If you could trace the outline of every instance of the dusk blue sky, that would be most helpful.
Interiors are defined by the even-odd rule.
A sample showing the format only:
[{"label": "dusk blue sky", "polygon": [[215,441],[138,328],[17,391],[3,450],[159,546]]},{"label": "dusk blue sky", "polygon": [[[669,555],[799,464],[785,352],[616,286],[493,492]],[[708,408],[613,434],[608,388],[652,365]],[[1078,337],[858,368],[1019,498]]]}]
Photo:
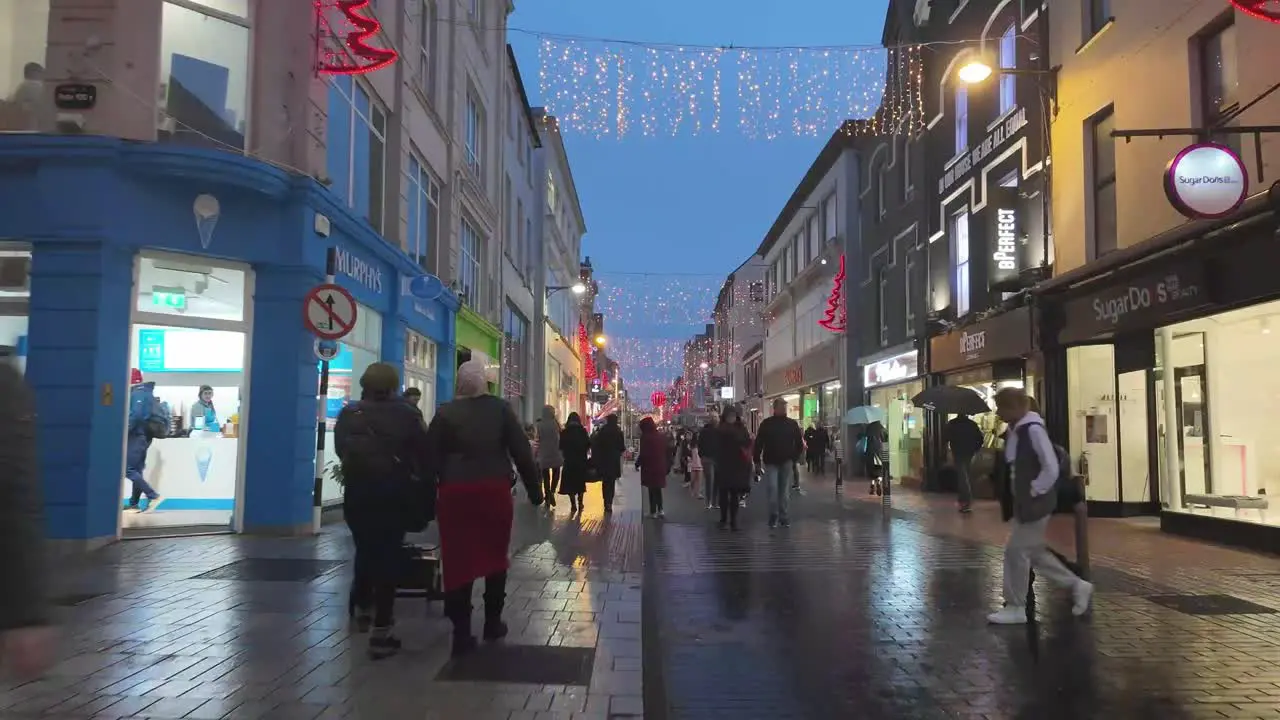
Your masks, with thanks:
[{"label": "dusk blue sky", "polygon": [[[838,122],[835,117],[814,136],[798,137],[793,131],[771,140],[748,137],[738,126],[737,71],[723,83],[722,104],[726,109],[719,132],[710,132],[598,138],[564,126],[567,148],[588,230],[583,252],[590,257],[603,287],[600,300],[615,355],[633,389],[647,392],[678,374],[679,343],[701,330],[725,276],[751,255]],[[720,46],[825,46],[878,45],[887,0],[651,0],[647,2],[606,2],[582,0],[517,0],[509,34],[532,105],[555,104],[540,88],[541,38],[518,30],[540,31],[555,35]],[[857,82],[829,82],[812,95],[836,104],[854,86],[873,86],[878,78],[865,71]],[[564,83],[571,65],[554,62],[545,65],[552,86]],[[588,58],[604,53],[605,46],[583,41],[577,45]],[[639,114],[636,101],[632,103],[633,118]]]}]

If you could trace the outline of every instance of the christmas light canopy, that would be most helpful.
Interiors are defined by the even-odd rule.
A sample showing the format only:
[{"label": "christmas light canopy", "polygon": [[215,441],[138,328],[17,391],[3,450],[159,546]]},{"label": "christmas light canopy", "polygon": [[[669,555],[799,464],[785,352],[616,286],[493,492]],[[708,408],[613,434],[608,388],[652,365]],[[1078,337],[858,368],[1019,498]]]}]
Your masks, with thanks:
[{"label": "christmas light canopy", "polygon": [[1230,0],[1231,4],[1241,11],[1253,17],[1275,23],[1280,25],[1280,0]]},{"label": "christmas light canopy", "polygon": [[392,49],[374,47],[368,43],[381,32],[382,26],[370,9],[371,0],[315,0],[315,7],[317,31],[317,71],[322,74],[341,75],[354,75],[370,73],[391,65],[398,57],[398,53]]},{"label": "christmas light canopy", "polygon": [[841,332],[845,330],[847,325],[847,306],[844,294],[845,268],[845,258],[842,254],[839,260],[838,270],[833,279],[833,286],[827,301],[827,307],[824,317],[818,321],[819,325],[832,332]]}]

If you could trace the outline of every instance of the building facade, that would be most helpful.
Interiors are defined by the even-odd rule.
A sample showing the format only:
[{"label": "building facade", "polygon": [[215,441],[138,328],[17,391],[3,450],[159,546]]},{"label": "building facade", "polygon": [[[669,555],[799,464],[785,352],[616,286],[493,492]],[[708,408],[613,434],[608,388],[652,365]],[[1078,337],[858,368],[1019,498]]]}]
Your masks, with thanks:
[{"label": "building facade", "polygon": [[[402,368],[406,385],[422,388],[425,415],[451,396],[456,362],[467,356],[489,358],[496,388],[501,345],[502,135],[508,65],[504,41],[508,4],[494,0],[379,1],[372,11],[382,26],[376,48],[396,47],[400,58],[377,70],[339,44],[349,22],[336,5],[305,0],[209,0],[82,3],[52,0],[5,4],[0,25],[23,36],[0,51],[0,80],[7,86],[0,112],[0,133],[0,232],[5,256],[30,269],[22,294],[27,316],[5,315],[4,327],[28,356],[28,378],[40,400],[41,435],[58,440],[40,448],[49,487],[49,534],[58,539],[95,543],[160,526],[209,526],[268,533],[311,532],[315,502],[341,502],[330,441],[320,471],[315,467],[317,412],[330,418],[359,391],[356,381],[370,363],[384,361]],[[139,368],[181,420],[201,384],[214,387],[221,428],[198,438],[168,437],[153,444],[146,477],[166,499],[163,512],[121,516],[125,414],[131,368]],[[304,297],[328,269],[352,299],[355,314],[331,363],[327,398],[316,398],[318,371],[312,333],[303,327]],[[425,273],[437,274],[451,290],[429,300],[410,293],[411,282]],[[55,100],[56,85],[88,85],[77,101]],[[93,396],[95,410],[85,414],[81,398]]]},{"label": "building facade", "polygon": [[861,192],[861,164],[853,142],[857,130],[848,124],[834,133],[793,193],[756,252],[766,265],[765,282],[763,381],[766,404],[779,397],[787,402],[789,415],[806,425],[822,424],[839,429],[846,408],[845,396],[861,398],[861,380],[847,377],[846,313],[857,311],[847,307],[848,277],[858,277],[858,203]]},{"label": "building facade", "polygon": [[744,363],[744,350],[761,343],[764,338],[763,308],[765,303],[766,264],[762,256],[753,255],[727,277],[717,297],[717,302],[713,312],[715,333],[711,380],[712,398],[722,404],[736,403],[743,399]]},{"label": "building facade", "polygon": [[[1280,492],[1280,458],[1268,436],[1280,342],[1270,329],[1280,318],[1280,282],[1270,270],[1278,231],[1280,140],[1274,130],[1258,133],[1239,129],[1270,125],[1280,113],[1280,96],[1274,93],[1277,25],[1234,10],[1227,2],[1129,2],[1093,13],[1092,3],[1070,0],[1056,5],[1048,59],[1058,66],[1058,113],[1052,129],[1056,277],[1037,288],[1051,422],[1070,451],[1076,472],[1086,478],[1090,513],[1114,515],[1159,514],[1164,530],[1273,551],[1280,546],[1280,529],[1269,499]],[[1125,82],[1158,71],[1161,82]]]},{"label": "building facade", "polygon": [[760,422],[767,414],[764,401],[763,367],[763,340],[745,349],[742,355],[743,363],[742,398],[739,404],[744,422],[753,434],[757,431]]},{"label": "building facade", "polygon": [[505,86],[508,111],[504,118],[503,253],[502,286],[503,292],[502,325],[504,340],[502,361],[503,393],[524,423],[535,422],[543,404],[543,394],[534,390],[540,386],[542,347],[536,345],[533,321],[538,316],[541,304],[538,291],[542,234],[543,180],[534,157],[541,152],[541,138],[514,53],[508,44],[507,49],[508,71]]},{"label": "building facade", "polygon": [[581,247],[586,228],[567,153],[556,120],[541,108],[535,108],[534,113],[541,135],[542,150],[537,161],[541,182],[541,201],[539,210],[543,218],[541,236],[540,276],[537,296],[540,300],[540,312],[533,322],[539,336],[534,344],[542,348],[542,396],[546,404],[555,407],[562,421],[571,412],[583,412],[582,397],[586,391],[585,362],[579,329],[583,328],[582,297],[587,289],[581,278]]}]

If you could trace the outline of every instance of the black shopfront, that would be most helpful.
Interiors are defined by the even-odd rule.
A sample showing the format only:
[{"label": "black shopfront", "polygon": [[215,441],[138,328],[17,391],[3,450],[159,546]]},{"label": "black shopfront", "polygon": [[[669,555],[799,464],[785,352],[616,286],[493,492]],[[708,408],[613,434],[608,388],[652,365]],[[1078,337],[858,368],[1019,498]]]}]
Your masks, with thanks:
[{"label": "black shopfront", "polygon": [[1116,253],[1117,257],[1043,284],[1037,297],[1046,368],[1046,404],[1051,432],[1069,449],[1076,472],[1085,478],[1090,514],[1098,516],[1159,515],[1164,531],[1280,553],[1280,503],[1269,502],[1280,493],[1280,275],[1276,270],[1280,254],[1276,215],[1262,198],[1254,198],[1232,220],[1188,226]]}]

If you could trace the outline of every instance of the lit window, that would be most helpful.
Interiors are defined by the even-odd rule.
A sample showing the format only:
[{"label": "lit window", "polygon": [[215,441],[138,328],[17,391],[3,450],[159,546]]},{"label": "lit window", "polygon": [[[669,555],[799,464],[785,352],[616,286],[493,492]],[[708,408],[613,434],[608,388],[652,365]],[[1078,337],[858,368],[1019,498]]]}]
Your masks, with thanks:
[{"label": "lit window", "polygon": [[967,208],[953,216],[952,227],[954,267],[954,291],[956,310],[956,317],[961,317],[969,313],[971,309],[970,284],[970,253],[969,216]]},{"label": "lit window", "polygon": [[407,236],[404,250],[425,270],[429,270],[429,252],[438,233],[440,189],[432,174],[416,155],[410,155],[410,161],[407,196]]},{"label": "lit window", "polygon": [[326,158],[330,181],[329,189],[371,223],[375,230],[382,232],[385,200],[385,147],[386,115],[361,85],[349,76],[335,75],[329,80]]},{"label": "lit window", "polygon": [[158,141],[244,151],[247,126],[250,32],[248,19],[230,11],[246,10],[244,0],[200,3],[222,13],[217,15],[169,2],[163,4],[162,14],[160,86],[159,93],[162,110],[158,115]]},{"label": "lit window", "polygon": [[[999,48],[999,63],[1002,70],[1008,71],[1017,69],[1017,38],[1015,25],[1010,25],[1000,39]],[[1000,98],[1000,114],[1003,115],[1011,111],[1016,105],[1016,94],[1017,78],[1015,74],[1008,72],[1000,74],[999,84]]]},{"label": "lit window", "polygon": [[954,99],[954,120],[956,155],[962,154],[968,147],[969,142],[968,135],[968,91],[966,86],[960,85],[955,89]]}]

